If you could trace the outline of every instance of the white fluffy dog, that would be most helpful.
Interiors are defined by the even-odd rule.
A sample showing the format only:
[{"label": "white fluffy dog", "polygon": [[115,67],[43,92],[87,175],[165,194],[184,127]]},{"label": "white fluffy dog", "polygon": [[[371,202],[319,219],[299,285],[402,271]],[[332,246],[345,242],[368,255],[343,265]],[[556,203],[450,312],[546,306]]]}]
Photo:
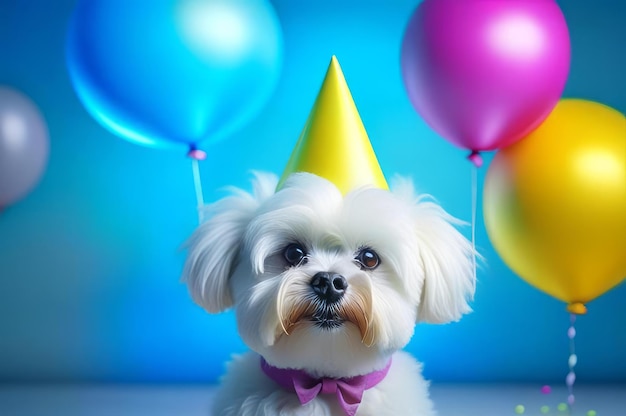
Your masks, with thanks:
[{"label": "white fluffy dog", "polygon": [[234,306],[240,335],[252,351],[235,359],[230,365],[216,397],[213,415],[288,415],[429,416],[435,414],[428,393],[428,383],[421,377],[421,365],[407,353],[400,351],[411,339],[416,322],[442,323],[457,320],[470,309],[467,303],[475,289],[472,245],[454,228],[459,222],[446,213],[440,206],[424,197],[416,197],[409,181],[401,181],[390,191],[368,187],[356,189],[343,196],[331,182],[312,174],[295,172],[277,192],[277,177],[267,174],[256,174],[253,195],[239,190],[207,207],[207,219],[190,238],[184,276],[194,300],[209,312],[216,313]]}]

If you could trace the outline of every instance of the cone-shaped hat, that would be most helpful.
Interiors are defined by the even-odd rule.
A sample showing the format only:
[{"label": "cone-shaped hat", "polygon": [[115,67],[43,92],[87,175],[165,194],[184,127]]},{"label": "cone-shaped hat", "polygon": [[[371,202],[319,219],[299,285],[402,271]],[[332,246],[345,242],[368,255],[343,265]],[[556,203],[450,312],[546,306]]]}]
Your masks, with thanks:
[{"label": "cone-shaped hat", "polygon": [[368,185],[384,189],[389,189],[378,162],[336,57],[333,56],[321,88],[310,114],[278,185],[279,190],[289,175],[295,172],[309,172],[325,178],[334,183],[344,195],[356,187]]}]

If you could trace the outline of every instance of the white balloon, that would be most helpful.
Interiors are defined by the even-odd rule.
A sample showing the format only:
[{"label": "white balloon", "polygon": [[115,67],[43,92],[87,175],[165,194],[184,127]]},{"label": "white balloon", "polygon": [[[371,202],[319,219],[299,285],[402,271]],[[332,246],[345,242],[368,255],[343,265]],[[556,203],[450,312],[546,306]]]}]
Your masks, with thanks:
[{"label": "white balloon", "polygon": [[47,126],[39,110],[28,97],[13,89],[5,86],[0,86],[0,210],[26,196],[40,180],[47,164],[49,152],[49,142]]}]

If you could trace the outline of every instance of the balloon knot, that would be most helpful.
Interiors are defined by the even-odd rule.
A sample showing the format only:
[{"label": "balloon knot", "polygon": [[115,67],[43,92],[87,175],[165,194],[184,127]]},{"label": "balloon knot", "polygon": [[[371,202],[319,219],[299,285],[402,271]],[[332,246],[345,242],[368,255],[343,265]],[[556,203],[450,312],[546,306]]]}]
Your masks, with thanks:
[{"label": "balloon knot", "polygon": [[575,303],[570,303],[567,307],[567,311],[573,314],[579,315],[583,315],[587,313],[587,309],[585,305],[583,303],[579,302],[573,302]]},{"label": "balloon knot", "polygon": [[483,160],[479,152],[477,151],[472,151],[470,155],[467,158],[478,168],[480,168],[483,164]]},{"label": "balloon knot", "polygon": [[193,159],[198,160],[205,160],[207,156],[206,152],[203,151],[198,149],[192,148],[187,154],[187,156]]}]

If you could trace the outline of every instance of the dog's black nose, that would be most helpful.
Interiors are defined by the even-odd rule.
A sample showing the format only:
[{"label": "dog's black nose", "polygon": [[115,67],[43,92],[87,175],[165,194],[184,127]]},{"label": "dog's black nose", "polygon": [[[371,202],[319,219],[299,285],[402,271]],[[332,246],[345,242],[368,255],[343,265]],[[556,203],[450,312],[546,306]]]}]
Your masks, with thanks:
[{"label": "dog's black nose", "polygon": [[310,284],[318,298],[329,304],[338,302],[344,294],[348,286],[347,280],[343,276],[336,273],[322,272],[318,272],[313,277]]}]

